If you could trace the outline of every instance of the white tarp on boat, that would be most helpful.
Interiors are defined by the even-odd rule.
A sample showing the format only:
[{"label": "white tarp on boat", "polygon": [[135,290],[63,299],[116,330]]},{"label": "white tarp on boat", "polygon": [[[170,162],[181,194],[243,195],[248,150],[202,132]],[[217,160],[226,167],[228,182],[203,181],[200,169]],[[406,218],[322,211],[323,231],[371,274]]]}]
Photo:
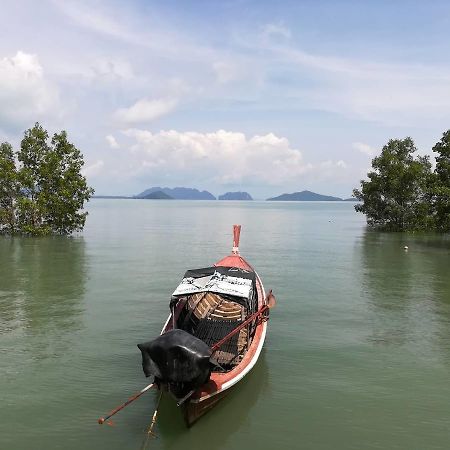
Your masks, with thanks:
[{"label": "white tarp on boat", "polygon": [[231,276],[223,274],[216,270],[212,275],[210,275],[199,277],[193,277],[185,276],[173,294],[173,296],[190,295],[196,293],[209,291],[211,292],[249,299],[251,297],[253,286],[252,279]]}]

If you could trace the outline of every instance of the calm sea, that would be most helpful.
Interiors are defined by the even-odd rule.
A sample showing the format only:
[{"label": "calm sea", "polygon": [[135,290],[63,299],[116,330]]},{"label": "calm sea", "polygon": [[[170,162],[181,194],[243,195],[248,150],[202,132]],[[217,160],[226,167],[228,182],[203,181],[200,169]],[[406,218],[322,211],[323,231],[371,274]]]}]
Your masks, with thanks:
[{"label": "calm sea", "polygon": [[254,371],[221,403],[190,429],[185,429],[179,411],[171,402],[163,401],[156,429],[158,438],[151,441],[148,448],[159,449],[303,449],[409,449],[426,450],[450,448],[450,239],[429,234],[386,234],[366,231],[363,216],[356,214],[351,203],[301,203],[110,200],[91,200],[86,231],[70,238],[0,238],[0,448],[5,450],[100,449],[140,449],[156,400],[156,392],[150,392],[116,416],[115,427],[99,426],[95,420],[147,384],[136,344],[157,336],[168,314],[170,296],[185,270],[214,263],[231,249],[231,228],[233,223],[242,223],[241,252],[257,269],[267,289],[272,287],[279,303],[271,315],[266,346]]}]

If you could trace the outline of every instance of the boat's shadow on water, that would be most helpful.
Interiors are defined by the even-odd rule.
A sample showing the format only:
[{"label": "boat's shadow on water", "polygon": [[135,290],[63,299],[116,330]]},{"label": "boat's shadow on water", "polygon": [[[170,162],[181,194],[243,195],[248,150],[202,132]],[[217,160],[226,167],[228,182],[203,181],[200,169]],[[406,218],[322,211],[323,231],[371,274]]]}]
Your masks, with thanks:
[{"label": "boat's shadow on water", "polygon": [[182,412],[171,398],[166,395],[161,402],[156,432],[163,448],[168,449],[179,446],[180,441],[183,441],[183,448],[207,449],[211,450],[223,447],[226,441],[232,439],[234,434],[249,422],[256,401],[267,394],[269,387],[268,367],[265,358],[264,349],[255,367],[245,378],[230,390],[228,395],[213,408],[196,422],[191,428],[187,429],[182,416]]}]

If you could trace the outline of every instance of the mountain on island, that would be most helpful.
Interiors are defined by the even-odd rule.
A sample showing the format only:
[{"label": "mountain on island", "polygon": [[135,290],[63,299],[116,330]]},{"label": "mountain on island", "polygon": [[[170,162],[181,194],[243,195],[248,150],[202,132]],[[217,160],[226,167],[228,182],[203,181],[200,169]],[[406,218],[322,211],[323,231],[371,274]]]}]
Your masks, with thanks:
[{"label": "mountain on island", "polygon": [[134,197],[136,198],[148,198],[147,196],[155,192],[159,191],[169,196],[170,198],[182,200],[217,200],[210,192],[206,191],[200,191],[196,189],[190,188],[181,187],[169,188],[154,187],[147,189]]},{"label": "mountain on island", "polygon": [[239,192],[241,191],[237,192],[228,192],[218,197],[218,200],[253,200],[253,199],[249,193],[245,192]]},{"label": "mountain on island", "polygon": [[283,194],[279,196],[267,199],[269,201],[342,201],[342,198],[318,194],[307,190],[303,190],[305,191],[290,193],[292,194]]},{"label": "mountain on island", "polygon": [[162,191],[155,191],[138,198],[142,199],[172,199],[174,198]]}]

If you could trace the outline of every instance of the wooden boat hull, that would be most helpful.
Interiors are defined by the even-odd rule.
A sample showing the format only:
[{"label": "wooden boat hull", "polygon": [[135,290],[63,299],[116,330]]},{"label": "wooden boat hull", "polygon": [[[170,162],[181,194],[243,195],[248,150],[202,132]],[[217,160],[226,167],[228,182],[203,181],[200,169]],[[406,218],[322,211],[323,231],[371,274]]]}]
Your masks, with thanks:
[{"label": "wooden boat hull", "polygon": [[[249,373],[256,363],[264,344],[267,327],[267,317],[260,322],[256,329],[254,337],[250,346],[241,363],[232,370],[226,373],[212,373],[209,381],[194,393],[190,399],[182,405],[182,409],[185,422],[188,427],[192,426],[199,418],[213,408],[219,401],[225,397],[231,388]],[[264,287],[258,275],[257,276],[258,306],[263,307],[265,299],[265,292]],[[162,332],[164,333],[172,329],[172,316],[170,315]]]},{"label": "wooden boat hull", "polygon": [[193,402],[189,401],[182,405],[182,411],[184,420],[187,427],[191,427],[197,420],[209,411],[221,400],[226,397],[230,391],[230,389],[219,392],[215,395],[204,400],[199,402]]},{"label": "wooden boat hull", "polygon": [[[183,413],[186,425],[190,426],[194,423],[203,415],[210,410],[222,399],[226,396],[230,389],[247,375],[255,365],[259,357],[264,344],[266,333],[268,316],[269,310],[264,315],[258,318],[256,328],[251,342],[247,351],[239,364],[229,371],[224,373],[212,372],[209,381],[200,388],[196,390],[186,402],[182,404]],[[259,310],[266,305],[267,300],[265,290],[262,281],[256,272],[246,260],[240,256],[238,251],[216,262],[215,266],[237,268],[247,271],[255,272],[256,278],[257,302]],[[162,330],[162,334],[172,329],[172,324],[177,318],[181,311],[182,307],[178,310],[173,311],[174,317],[169,316]]]}]

